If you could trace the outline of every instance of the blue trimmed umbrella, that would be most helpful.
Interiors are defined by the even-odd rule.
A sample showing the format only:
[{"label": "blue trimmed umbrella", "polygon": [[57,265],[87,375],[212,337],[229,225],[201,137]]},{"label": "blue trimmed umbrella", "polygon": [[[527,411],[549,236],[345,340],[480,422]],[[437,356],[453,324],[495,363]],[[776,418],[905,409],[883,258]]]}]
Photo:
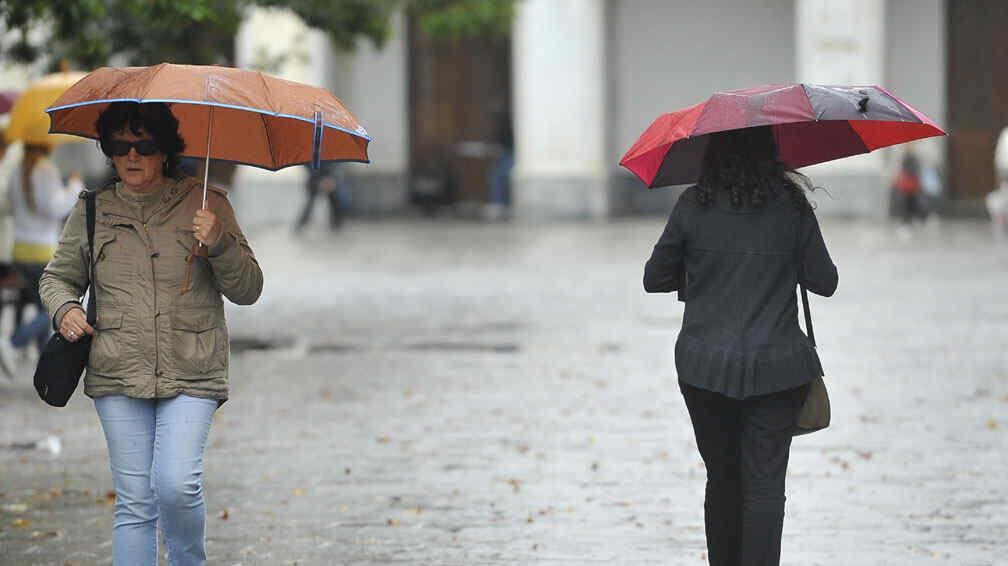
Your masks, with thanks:
[{"label": "blue trimmed umbrella", "polygon": [[[87,75],[67,90],[47,110],[51,119],[50,131],[97,139],[97,118],[111,102],[128,101],[143,103],[159,102],[168,104],[179,123],[180,134],[187,145],[181,155],[192,157],[222,160],[275,171],[292,165],[311,164],[317,168],[322,161],[368,162],[367,147],[371,137],[339,100],[325,89],[281,79],[256,71],[226,67],[162,63],[151,67],[100,68]],[[206,182],[204,178],[204,208],[206,201]]]}]

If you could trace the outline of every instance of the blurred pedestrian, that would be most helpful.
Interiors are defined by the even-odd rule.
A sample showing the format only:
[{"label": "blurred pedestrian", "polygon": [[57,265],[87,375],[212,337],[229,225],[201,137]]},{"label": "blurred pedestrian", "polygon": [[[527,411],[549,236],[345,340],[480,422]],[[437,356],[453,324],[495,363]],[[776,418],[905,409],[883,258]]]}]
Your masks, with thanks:
[{"label": "blurred pedestrian", "polygon": [[[66,223],[58,247],[41,280],[40,292],[59,332],[71,342],[89,333],[92,342],[83,391],[93,399],[106,438],[116,497],[112,544],[114,564],[157,564],[157,525],[161,527],[172,565],[204,564],[206,511],[202,486],[203,455],[214,411],[228,398],[228,338],[222,298],[238,304],[253,304],[261,294],[263,275],[223,190],[210,188],[206,210],[202,209],[202,182],[178,174],[180,154],[185,144],[178,132],[178,122],[166,105],[158,103],[113,102],[101,113],[97,126],[101,148],[114,167],[119,181],[100,189],[96,197],[97,220],[94,237],[94,281],[90,281],[97,305],[96,324],[89,326],[79,298],[90,283],[84,201],[80,200]],[[197,240],[205,253],[195,254]]]},{"label": "blurred pedestrian", "polygon": [[500,220],[506,217],[510,208],[512,199],[511,190],[511,173],[514,166],[514,147],[512,122],[510,113],[505,111],[500,116],[496,138],[496,157],[489,172],[487,182],[489,190],[489,202],[484,214],[485,218],[489,220]]},{"label": "blurred pedestrian", "polygon": [[937,220],[937,215],[942,205],[944,196],[944,190],[940,176],[933,165],[926,161],[922,161],[920,169],[920,179],[921,189],[920,194],[921,212],[924,218],[929,222],[933,219]]},{"label": "blurred pedestrian", "polygon": [[[11,172],[17,166],[14,160],[21,156],[14,155],[6,138],[6,125],[0,127],[0,322],[7,303],[12,301],[11,295],[16,294],[17,278],[13,270],[11,253],[13,248],[11,208],[7,195],[6,184]],[[21,322],[15,319],[15,324]]]},{"label": "blurred pedestrian", "polygon": [[902,157],[900,167],[892,183],[891,189],[896,205],[895,214],[906,224],[910,224],[916,219],[923,219],[924,215],[921,200],[922,185],[920,160],[912,150],[907,149]]},{"label": "blurred pedestrian", "polygon": [[46,265],[53,256],[62,222],[73,206],[83,186],[79,174],[74,171],[65,184],[56,166],[50,160],[51,147],[47,145],[25,144],[21,161],[7,180],[6,197],[13,214],[13,238],[12,261],[21,283],[19,310],[26,305],[34,305],[37,310],[32,319],[17,325],[9,340],[0,336],[0,367],[11,377],[16,371],[17,362],[15,352],[35,342],[40,352],[51,332],[51,325],[38,293],[39,280]]},{"label": "blurred pedestrian", "polygon": [[294,227],[296,232],[302,231],[310,221],[317,197],[322,196],[329,204],[329,228],[333,231],[338,230],[342,224],[348,199],[346,192],[346,176],[341,164],[337,162],[322,162],[318,170],[309,166],[309,174],[305,186],[305,203]]},{"label": "blurred pedestrian", "polygon": [[692,420],[696,441],[707,470],[705,516],[708,557],[711,565],[779,565],[785,501],[785,478],[794,425],[811,381],[823,373],[818,356],[797,322],[796,286],[799,282],[814,293],[830,297],[837,287],[837,274],[800,178],[779,161],[775,139],[768,126],[711,134],[698,184],[686,190],[678,200],[645,268],[643,281],[646,292],[678,292],[686,307],[682,326],[674,351],[680,388]]},{"label": "blurred pedestrian", "polygon": [[1000,239],[1008,238],[1008,175],[1002,175],[999,186],[988,194],[985,199],[985,203],[992,222],[992,228],[995,238]]}]

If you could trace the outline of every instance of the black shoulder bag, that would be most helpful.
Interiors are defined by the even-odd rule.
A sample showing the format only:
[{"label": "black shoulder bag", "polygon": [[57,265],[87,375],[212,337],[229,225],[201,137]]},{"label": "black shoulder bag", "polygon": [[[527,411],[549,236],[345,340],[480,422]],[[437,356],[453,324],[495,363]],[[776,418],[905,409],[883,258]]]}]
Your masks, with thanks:
[{"label": "black shoulder bag", "polygon": [[[50,339],[40,355],[34,376],[34,385],[40,398],[48,404],[57,407],[65,406],[78,385],[80,378],[88,363],[91,346],[91,335],[85,335],[75,342],[68,341],[57,331]],[[89,286],[92,292],[88,293],[87,312],[87,321],[93,328],[95,324],[96,312],[94,285],[94,235],[96,219],[95,193],[87,192],[84,196],[86,212],[89,270]]]}]

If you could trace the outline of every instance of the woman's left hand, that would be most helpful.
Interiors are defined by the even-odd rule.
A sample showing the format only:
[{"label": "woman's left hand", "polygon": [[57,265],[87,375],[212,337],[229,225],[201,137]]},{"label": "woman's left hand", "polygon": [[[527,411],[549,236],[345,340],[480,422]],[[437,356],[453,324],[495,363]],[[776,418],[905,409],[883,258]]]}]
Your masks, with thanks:
[{"label": "woman's left hand", "polygon": [[217,242],[221,235],[222,231],[222,226],[218,217],[210,210],[200,209],[196,211],[193,221],[193,227],[194,237],[206,246],[211,247]]}]

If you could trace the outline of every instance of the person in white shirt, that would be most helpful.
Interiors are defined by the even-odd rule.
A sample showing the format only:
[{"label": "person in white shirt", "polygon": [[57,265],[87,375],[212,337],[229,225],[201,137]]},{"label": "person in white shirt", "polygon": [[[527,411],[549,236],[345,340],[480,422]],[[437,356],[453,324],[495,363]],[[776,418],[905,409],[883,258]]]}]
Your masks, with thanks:
[{"label": "person in white shirt", "polygon": [[34,340],[41,351],[52,330],[48,315],[42,307],[38,292],[39,279],[45,267],[53,255],[63,221],[73,208],[83,187],[79,173],[72,173],[65,184],[57,168],[49,159],[51,147],[42,145],[25,145],[21,163],[13,171],[7,181],[7,199],[13,215],[13,238],[12,261],[22,280],[22,300],[37,306],[37,315],[17,327],[9,339],[0,337],[0,368],[11,377],[15,371],[14,350],[22,348]]}]

